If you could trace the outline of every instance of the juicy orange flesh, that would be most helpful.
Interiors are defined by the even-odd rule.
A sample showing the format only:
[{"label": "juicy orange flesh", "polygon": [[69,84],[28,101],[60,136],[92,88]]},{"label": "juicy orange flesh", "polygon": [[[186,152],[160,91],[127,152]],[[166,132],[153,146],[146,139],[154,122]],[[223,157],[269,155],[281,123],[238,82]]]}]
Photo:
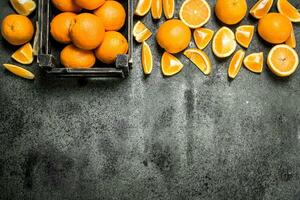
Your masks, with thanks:
[{"label": "juicy orange flesh", "polygon": [[217,35],[215,42],[215,46],[216,50],[220,53],[226,53],[230,51],[231,51],[232,47],[232,39],[228,34],[224,32],[225,33],[221,33],[218,37]]},{"label": "juicy orange flesh", "polygon": [[250,66],[252,70],[253,69],[255,71],[260,71],[260,70],[262,66],[263,60],[261,59],[263,59],[260,55],[256,55],[254,56],[249,56],[247,62],[249,68]]},{"label": "juicy orange flesh", "polygon": [[293,53],[288,49],[284,48],[278,48],[273,52],[272,59],[272,63],[278,70],[283,72],[288,71],[292,69],[296,60]]},{"label": "juicy orange flesh", "polygon": [[174,13],[175,5],[175,1],[173,0],[163,0],[163,6],[164,12],[167,18],[172,18]]},{"label": "juicy orange flesh", "polygon": [[160,18],[162,13],[162,0],[152,0],[152,4],[151,8],[152,16],[155,18]]},{"label": "juicy orange flesh", "polygon": [[203,29],[196,29],[194,32],[194,39],[198,47],[199,48],[201,49],[205,47],[209,42],[212,38],[213,34],[213,32],[209,30]]},{"label": "juicy orange flesh", "polygon": [[150,1],[151,0],[139,0],[138,4],[136,8],[136,11],[134,12],[144,13],[148,11],[149,5],[150,4],[151,6]]},{"label": "juicy orange flesh", "polygon": [[281,0],[281,9],[283,13],[289,13],[287,14],[293,18],[298,18],[300,15],[298,11],[297,11],[295,7],[294,7],[286,0]]},{"label": "juicy orange flesh", "polygon": [[238,51],[233,57],[230,63],[229,70],[229,74],[234,77],[236,76],[240,69],[242,65],[244,56],[245,55],[243,51]]},{"label": "juicy orange flesh", "polygon": [[196,53],[192,53],[189,58],[190,58],[191,61],[195,63],[198,67],[204,71],[206,71],[207,67],[208,67],[205,61],[202,57],[202,56],[197,55]]},{"label": "juicy orange flesh", "polygon": [[286,44],[293,48],[296,48],[296,42],[297,44],[296,40],[294,30],[292,29],[291,35],[286,42]]},{"label": "juicy orange flesh", "polygon": [[253,28],[248,27],[244,27],[240,29],[237,29],[237,40],[246,46],[250,46],[249,45],[253,36]]},{"label": "juicy orange flesh", "polygon": [[164,53],[162,63],[163,71],[167,74],[173,74],[177,73],[182,69],[182,65],[178,59],[172,55],[168,53]]},{"label": "juicy orange flesh", "polygon": [[144,71],[147,75],[147,73],[151,73],[152,69],[152,56],[151,51],[148,45],[144,44],[143,43],[142,52],[142,62]]},{"label": "juicy orange flesh", "polygon": [[139,21],[139,23],[138,21],[134,27],[133,31],[133,35],[138,42],[142,42],[148,39],[152,34],[152,33],[143,23]]},{"label": "juicy orange flesh", "polygon": [[28,63],[32,62],[33,58],[33,53],[31,45],[29,43],[27,44],[26,44],[16,51],[12,56],[15,60],[21,63]]},{"label": "juicy orange flesh", "polygon": [[257,3],[252,9],[255,9],[255,16],[260,17],[261,17],[267,14],[270,9],[272,5],[272,0],[262,0],[262,1]]},{"label": "juicy orange flesh", "polygon": [[205,21],[209,16],[209,11],[206,6],[204,2],[199,3],[198,1],[190,1],[185,4],[183,13],[182,14],[183,19],[187,20],[191,25],[196,25]]}]

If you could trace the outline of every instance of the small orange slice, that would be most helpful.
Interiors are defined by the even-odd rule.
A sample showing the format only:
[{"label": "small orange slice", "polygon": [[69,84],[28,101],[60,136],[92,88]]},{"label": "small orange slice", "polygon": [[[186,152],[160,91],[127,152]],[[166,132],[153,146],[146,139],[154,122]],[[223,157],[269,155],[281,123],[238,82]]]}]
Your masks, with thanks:
[{"label": "small orange slice", "polygon": [[144,16],[148,13],[151,8],[152,2],[152,0],[139,0],[136,7],[134,14],[138,16]]},{"label": "small orange slice", "polygon": [[32,0],[10,0],[11,3],[13,7],[16,11],[18,14],[26,16],[30,15],[36,8],[36,3]]},{"label": "small orange slice", "polygon": [[232,79],[234,79],[238,74],[240,70],[243,63],[243,61],[245,56],[245,52],[242,50],[238,50],[234,55],[230,63],[228,70],[228,76]]},{"label": "small orange slice", "polygon": [[293,48],[297,48],[296,47],[297,44],[296,39],[294,31],[294,28],[292,28],[291,34],[287,41],[284,43]]},{"label": "small orange slice", "polygon": [[169,19],[173,18],[174,14],[175,6],[175,0],[163,0],[163,8],[164,14],[167,19]]},{"label": "small orange slice", "polygon": [[194,40],[196,44],[197,47],[202,50],[205,49],[213,37],[214,33],[214,31],[210,29],[204,28],[197,28],[199,29],[195,29],[193,33]]},{"label": "small orange slice", "polygon": [[209,20],[211,16],[211,10],[210,6],[207,2],[206,0],[185,0],[181,7],[179,12],[180,18],[185,24],[191,28],[196,29],[194,28],[199,28],[206,24]]},{"label": "small orange slice", "polygon": [[211,62],[209,58],[205,52],[199,49],[193,48],[191,49],[187,49],[184,53],[184,55],[192,61],[205,75],[209,75],[211,73],[212,69],[212,67]]},{"label": "small orange slice", "polygon": [[234,33],[230,29],[226,27],[222,27],[215,35],[213,39],[213,51],[216,56],[222,58],[228,57],[233,54],[236,48],[237,44],[236,42]]},{"label": "small orange slice", "polygon": [[32,63],[34,59],[33,55],[33,51],[32,47],[30,43],[28,43],[24,45],[20,48],[14,53],[13,54],[11,57],[18,62],[22,64],[30,64]]},{"label": "small orange slice", "polygon": [[153,67],[153,61],[152,54],[151,50],[149,46],[146,42],[143,42],[142,49],[142,63],[144,74],[148,75],[151,74]]},{"label": "small orange slice", "polygon": [[277,5],[278,10],[281,14],[286,16],[286,17],[290,19],[290,21],[295,22],[300,22],[300,14],[298,10],[291,4],[286,0],[278,0]]},{"label": "small orange slice", "polygon": [[273,0],[260,0],[251,8],[250,13],[251,15],[256,18],[259,19],[265,16],[266,15],[267,15],[271,8],[273,4]]},{"label": "small orange slice", "polygon": [[33,74],[29,71],[25,69],[15,65],[9,64],[3,64],[4,68],[16,75],[23,78],[28,79],[33,79],[35,78],[34,74]]},{"label": "small orange slice", "polygon": [[236,36],[236,41],[242,46],[246,48],[248,48],[250,45],[253,38],[255,27],[251,25],[242,25],[244,26],[240,26],[236,29],[235,38]]},{"label": "small orange slice", "polygon": [[139,21],[134,25],[133,32],[133,36],[134,36],[136,41],[140,43],[143,43],[141,42],[145,41],[151,37],[152,33],[141,21]]},{"label": "small orange slice", "polygon": [[264,60],[263,56],[264,57],[262,52],[260,53],[254,53],[247,56],[244,60],[244,64],[247,69],[252,72],[257,73],[261,73],[263,69]]},{"label": "small orange slice", "polygon": [[171,54],[166,52],[164,52],[162,57],[161,64],[162,72],[164,76],[172,76],[178,73],[182,70],[183,66],[183,63],[182,65],[181,61]]},{"label": "small orange slice", "polygon": [[286,77],[292,75],[296,70],[299,64],[299,57],[296,51],[292,48],[287,45],[281,44],[283,45],[278,45],[272,48],[268,55],[267,62],[268,66],[272,72],[276,75],[280,77]]},{"label": "small orange slice", "polygon": [[162,0],[152,0],[151,11],[153,19],[160,19],[162,15],[162,9],[163,11],[162,4]]}]

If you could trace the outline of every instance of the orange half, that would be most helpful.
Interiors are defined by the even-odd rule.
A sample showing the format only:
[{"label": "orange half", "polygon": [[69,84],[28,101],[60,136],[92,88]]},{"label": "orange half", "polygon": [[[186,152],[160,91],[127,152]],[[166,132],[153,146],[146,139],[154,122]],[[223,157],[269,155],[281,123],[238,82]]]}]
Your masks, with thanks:
[{"label": "orange half", "polygon": [[290,21],[295,22],[300,22],[300,14],[298,10],[291,4],[286,0],[278,0],[277,5],[278,11],[283,15],[290,19]]},{"label": "orange half", "polygon": [[141,21],[138,21],[134,26],[133,31],[133,35],[136,41],[140,43],[144,42],[145,41],[151,37],[152,33]]},{"label": "orange half", "polygon": [[151,50],[149,46],[146,42],[143,42],[142,49],[142,63],[144,74],[148,75],[151,74],[153,67],[153,61],[152,54]]},{"label": "orange half", "polygon": [[181,61],[171,54],[166,52],[165,51],[162,57],[161,64],[162,72],[164,76],[172,76],[178,73],[182,70],[183,66],[183,63],[182,65]]},{"label": "orange half", "polygon": [[297,43],[294,31],[294,28],[292,28],[291,34],[287,41],[284,43],[293,48],[296,48]]},{"label": "orange half", "polygon": [[27,79],[33,79],[35,78],[34,74],[33,74],[29,71],[21,67],[15,65],[9,64],[3,64],[4,68],[11,72],[12,73],[20,77]]},{"label": "orange half", "polygon": [[187,49],[184,53],[184,55],[192,61],[205,75],[209,75],[210,74],[212,70],[212,66],[211,62],[209,58],[205,52],[199,49],[193,48],[191,49]]},{"label": "orange half", "polygon": [[193,33],[194,40],[196,44],[197,47],[202,50],[205,49],[213,37],[214,33],[214,31],[210,29],[204,28],[197,28],[199,29],[195,29]]},{"label": "orange half", "polygon": [[162,15],[162,9],[163,11],[162,4],[162,0],[152,0],[151,9],[151,11],[153,19],[160,19]]},{"label": "orange half", "polygon": [[265,16],[266,15],[267,15],[271,8],[273,4],[273,0],[260,0],[251,8],[250,13],[251,15],[256,18],[259,19]]},{"label": "orange half", "polygon": [[264,59],[263,52],[259,53],[254,53],[247,56],[244,60],[244,64],[247,69],[252,72],[257,73],[261,73],[263,69]]},{"label": "orange half", "polygon": [[163,8],[164,14],[167,19],[169,19],[173,18],[175,9],[175,0],[163,0]]},{"label": "orange half", "polygon": [[245,56],[245,52],[242,50],[238,50],[234,55],[230,63],[228,70],[228,76],[232,79],[234,79],[238,74],[240,70],[243,63],[243,61]]},{"label": "orange half", "polygon": [[242,25],[244,26],[240,26],[236,29],[235,38],[236,36],[236,41],[242,46],[246,48],[248,48],[250,45],[252,41],[254,33],[255,27],[251,25]]},{"label": "orange half", "polygon": [[233,54],[236,48],[237,44],[236,42],[234,33],[230,29],[226,27],[222,27],[215,35],[213,39],[213,51],[216,56],[222,58],[228,57]]},{"label": "orange half", "polygon": [[148,13],[151,8],[152,2],[152,0],[139,0],[136,7],[134,14],[138,16],[144,16]]},{"label": "orange half", "polygon": [[14,53],[13,53],[11,57],[18,62],[22,64],[30,64],[32,63],[34,59],[33,55],[33,51],[32,47],[30,43],[28,43],[24,45],[20,48]]}]

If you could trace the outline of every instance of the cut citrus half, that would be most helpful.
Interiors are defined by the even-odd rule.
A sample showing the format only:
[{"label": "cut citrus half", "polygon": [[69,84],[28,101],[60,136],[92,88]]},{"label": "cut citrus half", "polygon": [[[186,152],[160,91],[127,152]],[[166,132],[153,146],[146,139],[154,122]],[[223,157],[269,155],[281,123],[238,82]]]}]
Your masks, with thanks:
[{"label": "cut citrus half", "polygon": [[284,43],[293,48],[296,48],[296,44],[297,44],[295,35],[294,30],[294,28],[292,28],[291,34],[287,41]]},{"label": "cut citrus half", "polygon": [[35,78],[34,74],[33,74],[29,71],[21,67],[15,65],[9,64],[3,64],[4,68],[11,72],[12,73],[20,77],[27,79],[33,79]]},{"label": "cut citrus half", "polygon": [[153,19],[160,19],[162,15],[162,9],[163,11],[162,4],[162,0],[152,0],[151,11]]},{"label": "cut citrus half", "polygon": [[169,19],[173,18],[174,14],[175,6],[175,0],[163,0],[163,8],[164,14],[167,19]]},{"label": "cut citrus half", "polygon": [[260,53],[254,53],[247,56],[246,57],[244,60],[244,64],[247,69],[252,72],[257,73],[261,73],[263,69],[264,59],[263,53],[262,52]]},{"label": "cut citrus half", "polygon": [[141,43],[151,37],[152,33],[141,21],[139,21],[134,25],[133,32],[133,36],[134,36],[136,41],[140,43]]},{"label": "cut citrus half", "polygon": [[11,3],[13,7],[16,11],[18,14],[26,16],[30,15],[36,8],[36,3],[32,0],[10,0]]},{"label": "cut citrus half", "polygon": [[256,18],[259,19],[265,16],[266,15],[267,15],[271,8],[273,4],[273,0],[260,0],[251,8],[250,13],[251,15]]},{"label": "cut citrus half", "polygon": [[285,16],[293,22],[300,22],[300,14],[298,10],[290,3],[286,0],[278,0],[277,5],[278,10],[281,14]]},{"label": "cut citrus half", "polygon": [[204,28],[197,28],[199,29],[195,29],[193,33],[194,40],[196,44],[197,47],[202,50],[207,47],[207,46],[213,37],[214,33],[214,31],[210,29]]},{"label": "cut citrus half", "polygon": [[205,75],[209,75],[211,73],[212,69],[212,67],[211,62],[209,58],[205,52],[199,49],[193,48],[191,49],[187,49],[184,53],[184,55],[192,61]]},{"label": "cut citrus half", "polygon": [[144,74],[148,75],[151,74],[153,67],[153,61],[152,54],[151,50],[149,46],[146,42],[143,42],[142,49],[142,63]]},{"label": "cut citrus half", "polygon": [[248,48],[250,45],[253,38],[255,27],[251,25],[242,25],[244,26],[240,26],[236,29],[235,38],[236,36],[236,41],[242,46],[246,48]]},{"label": "cut citrus half", "polygon": [[245,52],[242,50],[238,50],[234,55],[230,63],[228,70],[228,76],[233,79],[237,76],[240,70],[243,63],[244,58],[245,56]]},{"label": "cut citrus half", "polygon": [[193,29],[201,27],[206,24],[209,20],[211,16],[211,10],[210,6],[207,2],[206,0],[185,0],[181,7],[179,12],[180,18],[186,25]]},{"label": "cut citrus half", "polygon": [[296,51],[292,48],[287,45],[281,44],[283,45],[278,45],[272,48],[268,55],[267,62],[268,66],[272,72],[276,75],[280,77],[286,77],[292,75],[296,70],[299,64],[299,57]]},{"label": "cut citrus half", "polygon": [[134,14],[138,16],[144,16],[148,13],[151,8],[152,2],[152,0],[139,0],[136,7]]},{"label": "cut citrus half", "polygon": [[34,58],[33,57],[33,51],[32,47],[30,43],[28,43],[26,44],[21,47],[14,53],[13,53],[11,57],[18,62],[22,64],[30,64],[32,63]]},{"label": "cut citrus half", "polygon": [[178,73],[182,70],[183,66],[183,63],[182,65],[181,61],[171,54],[166,52],[164,52],[162,57],[161,64],[162,72],[164,76],[172,76]]},{"label": "cut citrus half", "polygon": [[234,33],[228,28],[226,27],[222,27],[215,35],[213,39],[213,51],[216,56],[222,58],[228,57],[233,54],[236,48],[237,44],[236,42]]}]

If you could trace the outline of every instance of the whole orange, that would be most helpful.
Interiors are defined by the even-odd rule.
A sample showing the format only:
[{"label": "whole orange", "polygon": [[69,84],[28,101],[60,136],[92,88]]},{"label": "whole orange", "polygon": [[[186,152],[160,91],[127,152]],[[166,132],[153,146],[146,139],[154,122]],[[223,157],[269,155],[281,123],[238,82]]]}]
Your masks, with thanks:
[{"label": "whole orange", "polygon": [[231,25],[239,23],[246,15],[247,13],[247,4],[246,0],[217,0],[215,7],[215,13],[219,20],[226,24]]},{"label": "whole orange", "polygon": [[79,7],[89,10],[94,10],[98,8],[104,4],[105,2],[105,0],[74,0],[74,1]]},{"label": "whole orange", "polygon": [[292,28],[292,24],[288,18],[279,13],[270,13],[265,16],[259,20],[258,27],[258,32],[261,37],[266,41],[273,44],[279,44],[284,42],[288,39],[291,34]]},{"label": "whole orange", "polygon": [[74,0],[52,0],[53,5],[59,10],[63,12],[78,12],[82,9],[80,7],[75,4]]},{"label": "whole orange", "polygon": [[187,26],[181,21],[177,19],[173,19],[165,22],[159,27],[156,37],[156,39],[159,45],[168,52],[171,53],[177,53],[182,51],[187,48],[191,40],[191,31],[188,26]]},{"label": "whole orange", "polygon": [[6,16],[2,22],[1,29],[2,36],[3,36],[5,40],[7,40],[10,44],[15,45],[22,45],[30,41],[32,38],[34,34],[34,28],[32,22],[27,17],[20,15],[15,14],[11,14],[11,15]]}]

